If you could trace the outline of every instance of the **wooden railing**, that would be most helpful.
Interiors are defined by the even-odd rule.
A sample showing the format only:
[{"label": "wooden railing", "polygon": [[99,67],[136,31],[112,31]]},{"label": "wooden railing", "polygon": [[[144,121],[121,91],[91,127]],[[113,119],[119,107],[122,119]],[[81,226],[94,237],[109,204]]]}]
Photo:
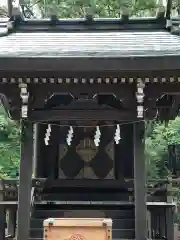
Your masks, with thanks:
[{"label": "wooden railing", "polygon": [[174,226],[174,240],[180,240],[180,231],[179,226],[180,225],[176,224]]},{"label": "wooden railing", "polygon": [[[1,205],[5,204],[4,205],[6,213],[6,217],[7,227],[6,236],[9,238],[15,237],[16,221],[17,202],[18,198],[18,179],[13,179],[11,180],[0,180],[0,194],[1,198],[0,199]],[[147,188],[148,190],[147,194],[149,202],[169,202],[173,200],[172,193],[172,188],[173,184],[179,184],[180,180],[178,179],[166,178],[168,179],[153,180],[149,181]],[[32,183],[31,206],[33,206],[35,195],[41,194],[41,190],[47,185],[52,183],[48,182],[46,184],[46,179],[33,179]],[[160,215],[153,215],[152,213],[151,226],[148,231],[149,231],[152,239],[157,238],[159,233],[159,229],[154,229],[152,224],[154,221],[154,226],[156,226],[155,222],[157,217],[157,222],[159,221]],[[128,185],[129,193],[134,195],[134,186],[133,181],[129,180]],[[179,231],[175,231],[176,239],[180,239],[180,235]],[[58,182],[54,181],[53,183],[55,188]],[[61,187],[72,187],[67,184]],[[118,189],[118,184],[113,187]],[[163,232],[161,238],[165,237]],[[101,184],[99,184],[98,188],[101,188]],[[63,184],[63,181],[60,182]]]},{"label": "wooden railing", "polygon": [[[1,234],[5,236],[1,236],[3,240],[5,238],[10,239],[14,238],[16,233],[16,224],[17,208],[17,204],[15,204],[13,203],[17,202],[18,194],[18,181],[16,180],[7,180],[1,179],[0,182],[0,195],[1,203],[0,201],[1,210],[1,214],[5,214],[2,217],[4,224],[2,223],[4,225],[4,229],[2,233]],[[0,227],[3,228],[3,226]],[[3,204],[4,201],[4,206]]]}]

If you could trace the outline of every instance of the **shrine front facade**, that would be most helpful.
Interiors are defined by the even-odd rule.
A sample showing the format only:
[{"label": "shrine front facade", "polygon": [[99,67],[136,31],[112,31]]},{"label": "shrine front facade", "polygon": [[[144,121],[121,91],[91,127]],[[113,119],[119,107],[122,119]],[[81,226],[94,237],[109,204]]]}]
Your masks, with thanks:
[{"label": "shrine front facade", "polygon": [[[148,193],[146,178],[145,145],[145,120],[152,120],[168,121],[175,118],[179,112],[180,72],[180,38],[165,28],[165,20],[149,19],[142,22],[134,20],[129,23],[124,31],[123,23],[113,20],[93,20],[91,24],[85,20],[63,21],[33,21],[16,18],[12,21],[0,25],[0,73],[0,85],[1,101],[9,117],[21,123],[21,153],[18,194],[17,228],[15,234],[18,240],[34,240],[43,238],[42,221],[49,217],[107,217],[113,219],[113,240],[126,239],[164,239],[173,240],[173,224],[174,204],[166,189],[161,197]],[[0,232],[1,239],[5,240],[5,229]],[[4,202],[1,209],[3,214],[8,205]]]}]

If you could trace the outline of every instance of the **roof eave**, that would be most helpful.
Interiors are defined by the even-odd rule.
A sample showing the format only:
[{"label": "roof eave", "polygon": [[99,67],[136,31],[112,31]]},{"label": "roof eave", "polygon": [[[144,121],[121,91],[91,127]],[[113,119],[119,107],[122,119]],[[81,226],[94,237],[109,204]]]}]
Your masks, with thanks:
[{"label": "roof eave", "polygon": [[115,72],[126,71],[147,71],[176,70],[180,70],[180,55],[166,55],[162,56],[140,56],[118,57],[100,57],[63,57],[59,58],[55,57],[19,57],[21,58],[15,57],[0,57],[0,71],[7,72],[32,72],[37,71],[50,72],[54,71],[59,72],[98,72],[111,71]]}]

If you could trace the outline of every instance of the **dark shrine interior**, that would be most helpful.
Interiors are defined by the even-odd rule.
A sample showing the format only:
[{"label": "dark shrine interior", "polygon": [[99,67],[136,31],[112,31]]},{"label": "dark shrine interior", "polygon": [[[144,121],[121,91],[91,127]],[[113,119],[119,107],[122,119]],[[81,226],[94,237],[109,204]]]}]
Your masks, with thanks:
[{"label": "dark shrine interior", "polygon": [[[115,126],[116,122],[102,121],[95,120],[93,121],[52,122],[50,139],[48,147],[44,143],[44,137],[46,132],[47,124],[39,124],[38,149],[38,160],[36,168],[36,176],[42,178],[47,178],[47,181],[56,181],[60,183],[60,186],[56,185],[56,192],[59,187],[61,189],[61,193],[56,200],[77,201],[81,198],[81,200],[103,201],[104,198],[107,201],[129,200],[129,187],[125,180],[133,180],[133,124],[121,124],[121,139],[120,144],[116,145],[114,142]],[[87,98],[85,94],[81,100],[76,100],[69,94],[65,95],[55,95],[47,100],[44,107],[49,110],[54,108],[63,107],[68,105],[82,107],[84,103],[88,103],[97,107],[95,101]],[[111,105],[110,108],[121,105],[114,95],[100,95],[98,98],[98,105]],[[102,126],[101,131],[101,138],[99,147],[95,147],[94,140],[95,128],[97,125]],[[68,146],[66,142],[66,137],[68,130],[68,125],[74,126],[74,134],[71,146]],[[69,183],[67,188],[62,188],[62,182],[67,187],[66,183]],[[45,189],[45,191],[54,191],[51,185],[50,189]],[[97,183],[100,183],[99,188]]]}]

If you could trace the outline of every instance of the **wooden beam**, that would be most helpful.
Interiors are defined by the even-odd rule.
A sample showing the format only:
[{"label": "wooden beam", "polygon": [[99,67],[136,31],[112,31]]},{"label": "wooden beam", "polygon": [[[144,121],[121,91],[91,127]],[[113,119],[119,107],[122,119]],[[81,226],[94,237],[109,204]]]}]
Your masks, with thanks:
[{"label": "wooden beam", "polygon": [[178,55],[149,56],[149,55],[143,57],[139,56],[132,57],[132,55],[126,56],[122,56],[118,57],[117,53],[113,56],[109,57],[109,55],[105,54],[104,57],[101,53],[98,57],[96,52],[96,56],[86,56],[78,57],[74,56],[70,57],[53,57],[53,62],[51,56],[39,57],[28,57],[30,56],[22,57],[3,57],[5,56],[0,57],[0,71],[13,72],[11,71],[20,72],[36,72],[40,71],[49,72],[53,72],[55,71],[72,73],[81,72],[85,73],[86,72],[116,72],[127,71],[131,72],[140,71],[159,71],[159,69],[163,69],[164,72],[170,69],[176,71],[179,67],[180,56]]},{"label": "wooden beam", "polygon": [[86,93],[91,99],[95,94],[101,93],[102,94],[114,94],[116,95],[118,99],[128,99],[128,103],[131,99],[133,103],[134,101],[134,87],[132,83],[132,85],[126,84],[91,84],[93,85],[85,84],[49,84],[47,83],[42,85],[41,91],[39,93],[39,90],[40,84],[38,88],[37,85],[31,85],[31,91],[33,94],[32,108],[36,108],[44,106],[44,101],[50,93],[61,93],[59,94],[67,93],[71,93],[74,97],[79,98],[80,98],[82,93]]},{"label": "wooden beam", "polygon": [[114,181],[104,180],[104,179],[100,181],[98,180],[93,180],[93,181],[86,179],[80,180],[82,179],[72,179],[74,180],[68,179],[58,179],[54,180],[50,179],[44,179],[36,178],[32,180],[32,185],[33,187],[42,188],[40,187],[47,188],[60,188],[64,189],[69,188],[75,188],[80,189],[78,188],[97,189],[115,189],[121,191],[128,191],[129,189],[133,189],[134,183],[131,181],[128,182],[120,180],[112,180]]},{"label": "wooden beam", "polygon": [[[48,96],[50,91],[50,93],[70,93],[73,95],[77,96],[80,94],[84,93],[88,93],[89,96],[94,96],[92,95],[100,93],[102,94],[106,94],[106,93],[110,94],[112,93],[119,96],[126,97],[127,91],[129,94],[130,90],[133,94],[133,90],[135,89],[133,84],[123,84],[125,83],[119,84],[121,83],[113,84],[99,83],[87,84],[89,83],[83,84],[74,84],[62,83],[58,84],[46,83],[45,84],[41,84],[37,85],[38,84],[33,84],[30,86],[32,94],[37,96],[41,95]],[[73,77],[76,77],[77,74],[74,74]],[[99,77],[94,77],[95,79]],[[89,77],[87,74],[87,78]],[[41,89],[41,91],[38,90]],[[79,77],[78,75],[77,78]]]},{"label": "wooden beam", "polygon": [[21,149],[20,170],[19,186],[18,201],[18,205],[17,226],[17,240],[24,240],[29,238],[30,217],[31,205],[31,189],[32,177],[33,155],[33,124],[31,123],[22,121],[21,126]]},{"label": "wooden beam", "polygon": [[144,134],[145,129],[144,122],[136,122],[138,123],[134,123],[134,133],[133,131],[134,139],[134,187],[135,193],[134,191],[135,203],[135,239],[142,240],[146,240],[147,238],[147,219],[146,212],[147,214],[146,199],[146,192],[147,194],[146,187],[146,171],[145,164],[146,166],[144,151],[145,151]]},{"label": "wooden beam", "polygon": [[174,240],[174,207],[170,206],[166,208],[166,232],[167,236],[166,236],[168,240]]},{"label": "wooden beam", "polygon": [[85,120],[97,120],[102,121],[100,120],[112,121],[116,121],[135,120],[136,118],[136,111],[125,111],[105,110],[99,110],[101,111],[95,110],[77,110],[69,109],[67,110],[36,110],[32,111],[29,115],[29,120],[34,121],[55,121],[70,120],[68,121],[76,120],[80,120],[78,121]]},{"label": "wooden beam", "polygon": [[[5,230],[6,216],[5,205],[3,204],[4,205],[0,205],[0,239],[5,240]],[[4,185],[2,180],[0,180],[0,185],[1,189],[0,196],[0,201],[2,201],[3,203],[4,199],[4,193],[3,188],[4,190]]]},{"label": "wooden beam", "polygon": [[146,88],[147,89],[145,95],[147,94],[149,98],[150,97],[157,97],[155,96],[165,94],[176,95],[180,95],[180,83],[175,82],[173,83],[152,83],[147,85]]},{"label": "wooden beam", "polygon": [[44,177],[44,166],[46,166],[46,159],[47,155],[45,149],[44,138],[46,129],[46,125],[42,124],[36,123],[34,141],[34,163],[37,163],[35,164],[34,165],[34,176],[39,178]]},{"label": "wooden beam", "polygon": [[38,155],[39,151],[38,153],[39,148],[38,150],[40,140],[39,137],[39,124],[37,123],[35,124],[34,125],[34,134],[33,149],[33,175],[34,177],[38,177],[37,171],[38,165],[38,160],[41,160],[39,159],[38,159]]}]

